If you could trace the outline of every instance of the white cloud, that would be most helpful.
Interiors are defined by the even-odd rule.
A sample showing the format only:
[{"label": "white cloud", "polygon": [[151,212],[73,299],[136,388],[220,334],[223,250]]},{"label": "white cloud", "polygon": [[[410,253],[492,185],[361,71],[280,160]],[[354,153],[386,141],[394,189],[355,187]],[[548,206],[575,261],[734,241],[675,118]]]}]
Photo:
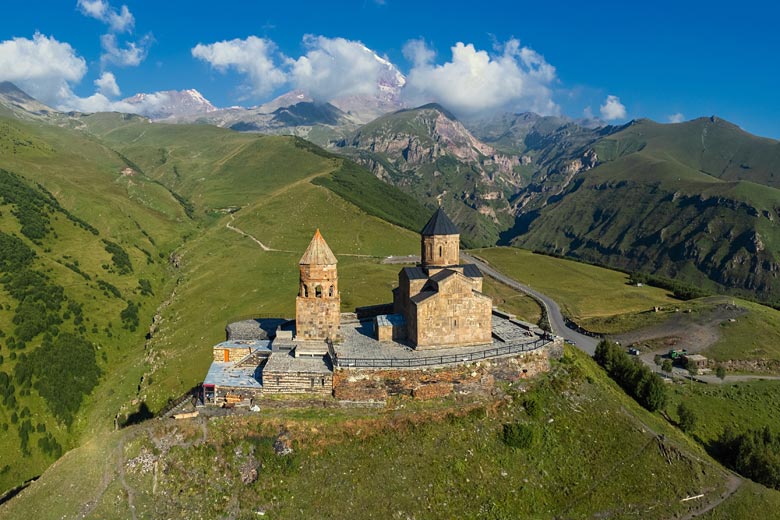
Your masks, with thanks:
[{"label": "white cloud", "polygon": [[114,34],[108,33],[101,36],[101,46],[104,52],[101,56],[101,64],[113,64],[119,66],[138,66],[146,57],[152,42],[151,36],[147,35],[137,42],[128,42],[124,47],[120,47]]},{"label": "white cloud", "polygon": [[130,12],[126,5],[122,5],[118,11],[110,6],[106,0],[78,0],[78,7],[84,15],[97,19],[109,25],[112,31],[121,33],[132,30],[135,22],[133,15]]},{"label": "white cloud", "polygon": [[608,95],[604,104],[600,106],[600,113],[602,118],[607,121],[619,119],[625,119],[627,114],[625,106],[620,101],[619,97],[612,95]]},{"label": "white cloud", "polygon": [[435,52],[428,47],[424,39],[413,39],[415,40],[410,40],[403,46],[403,55],[416,66],[423,66],[432,62],[435,57]]},{"label": "white cloud", "polygon": [[93,82],[98,89],[98,92],[107,96],[118,97],[121,93],[114,74],[110,72],[104,72],[98,79]]},{"label": "white cloud", "polygon": [[512,39],[503,44],[500,55],[491,55],[485,51],[476,49],[473,44],[458,43],[452,47],[452,60],[440,65],[433,64],[433,53],[421,41],[412,41],[405,46],[405,54],[414,64],[408,76],[406,96],[414,104],[436,100],[457,114],[468,116],[485,111],[506,110],[530,110],[544,115],[560,113],[560,109],[552,98],[552,86],[557,80],[555,68],[546,62],[542,55],[527,47],[521,47],[518,40]]},{"label": "white cloud", "polygon": [[88,70],[85,60],[76,54],[75,50],[67,43],[57,41],[54,37],[48,37],[36,32],[32,39],[16,38],[0,42],[0,80],[10,81],[35,98],[47,104],[55,105],[72,95],[70,84],[79,82]]},{"label": "white cloud", "polygon": [[587,106],[583,111],[583,117],[586,119],[593,119],[593,112],[591,107]]},{"label": "white cloud", "polygon": [[377,93],[380,75],[386,70],[386,65],[378,60],[376,55],[360,42],[339,38],[329,38],[322,36],[305,35],[304,43],[308,51],[296,60],[288,59],[286,64],[290,66],[289,78],[293,86],[308,93],[312,98],[327,101],[337,97],[364,94],[368,95]]},{"label": "white cloud", "polygon": [[685,119],[684,115],[682,113],[678,112],[679,113],[672,114],[668,116],[667,117],[668,122],[671,123],[680,123],[684,121]]},{"label": "white cloud", "polygon": [[275,57],[277,50],[275,43],[267,39],[251,36],[245,39],[236,39],[208,44],[198,44],[191,51],[193,56],[208,63],[213,67],[222,72],[233,69],[249,78],[249,91],[258,96],[267,95],[287,81],[286,73],[275,64]]}]

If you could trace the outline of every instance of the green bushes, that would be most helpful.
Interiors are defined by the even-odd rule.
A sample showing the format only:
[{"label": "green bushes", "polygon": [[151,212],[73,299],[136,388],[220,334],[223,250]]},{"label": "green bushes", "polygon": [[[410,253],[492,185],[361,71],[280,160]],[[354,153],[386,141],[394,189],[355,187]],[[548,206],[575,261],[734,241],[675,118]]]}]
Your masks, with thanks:
[{"label": "green bushes", "polygon": [[708,296],[712,294],[697,286],[659,276],[638,272],[630,273],[629,284],[635,284],[640,283],[668,290],[677,298],[683,300],[688,300]]},{"label": "green bushes", "polygon": [[15,376],[27,384],[32,383],[57,419],[69,426],[85,395],[89,394],[98,383],[101,372],[97,362],[93,345],[85,339],[69,333],[63,333],[54,339],[46,338],[40,347],[18,363],[15,369]]},{"label": "green bushes", "polygon": [[605,369],[612,379],[616,381],[623,389],[649,411],[656,411],[666,403],[666,389],[661,378],[644,365],[637,359],[626,354],[620,346],[603,339],[596,348],[594,355],[594,360]]},{"label": "green bushes", "polygon": [[687,433],[691,432],[695,428],[697,421],[697,417],[694,409],[684,402],[681,402],[678,406],[677,411],[679,419],[679,425],[682,430]]},{"label": "green bushes", "polygon": [[129,301],[126,308],[120,313],[120,317],[123,323],[123,327],[131,331],[135,331],[139,324],[139,319],[138,314],[139,306],[133,302]]},{"label": "green bushes", "polygon": [[112,263],[119,274],[129,274],[133,272],[132,264],[129,256],[125,250],[119,245],[113,242],[103,239],[102,241],[107,252],[112,255]]},{"label": "green bushes", "polygon": [[521,423],[512,423],[510,424],[504,424],[501,437],[503,442],[508,446],[518,449],[525,449],[530,448],[533,444],[535,436],[533,428],[529,425]]},{"label": "green bushes", "polygon": [[745,476],[768,487],[780,490],[780,433],[772,431],[767,427],[760,429],[752,429],[739,433],[730,427],[726,428],[712,446],[713,454],[725,465]]}]

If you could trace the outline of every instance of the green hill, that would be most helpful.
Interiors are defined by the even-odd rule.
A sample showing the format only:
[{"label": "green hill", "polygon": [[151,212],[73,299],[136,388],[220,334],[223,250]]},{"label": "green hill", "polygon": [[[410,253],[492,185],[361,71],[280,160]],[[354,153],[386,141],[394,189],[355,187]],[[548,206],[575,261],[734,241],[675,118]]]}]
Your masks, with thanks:
[{"label": "green hill", "polygon": [[[0,464],[0,490],[7,490],[38,474],[63,453],[110,429],[143,406],[154,412],[201,380],[208,366],[211,345],[224,337],[224,322],[233,316],[268,312],[290,314],[294,302],[296,262],[316,227],[320,227],[337,254],[352,253],[341,262],[345,307],[385,301],[397,269],[379,264],[380,256],[413,254],[419,249],[417,235],[397,225],[420,228],[428,214],[411,198],[374,178],[369,172],[296,138],[252,135],[204,126],[159,126],[137,117],[118,114],[99,114],[71,118],[65,127],[0,118],[0,248],[2,252],[0,282],[0,424],[0,459],[14,462]],[[254,241],[226,227],[228,223],[281,251],[264,251]]]},{"label": "green hill", "polygon": [[[262,414],[238,418],[141,425],[107,436],[68,454],[58,465],[3,509],[6,518],[132,516],[150,518],[174,516],[251,518],[261,514],[276,518],[421,518],[575,518],[594,517],[659,519],[696,513],[726,494],[734,481],[698,447],[657,416],[638,408],[592,361],[571,350],[547,378],[511,385],[501,402],[458,400],[414,406],[406,401],[396,402],[389,411],[345,410],[268,409]],[[273,447],[281,438],[292,447],[292,454],[278,455]],[[762,487],[754,490],[761,500],[777,502],[776,494]],[[514,436],[515,431],[529,432],[527,436]],[[703,493],[699,500],[682,500]]]},{"label": "green hill", "polygon": [[721,120],[713,118],[696,120],[679,125],[663,125],[647,121],[639,121],[595,143],[593,147],[600,161],[597,167],[573,178],[561,195],[551,200],[526,221],[523,232],[512,241],[514,245],[551,252],[631,271],[640,271],[685,281],[714,292],[727,291],[775,303],[780,282],[774,275],[779,265],[780,239],[776,225],[780,196],[775,178],[780,171],[780,143],[752,136]]}]

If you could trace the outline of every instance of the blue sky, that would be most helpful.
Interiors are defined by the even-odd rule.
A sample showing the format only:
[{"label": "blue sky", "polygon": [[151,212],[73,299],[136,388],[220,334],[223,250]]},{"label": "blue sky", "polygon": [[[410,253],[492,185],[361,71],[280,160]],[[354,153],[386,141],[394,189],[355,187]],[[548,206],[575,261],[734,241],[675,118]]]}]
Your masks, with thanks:
[{"label": "blue sky", "polygon": [[[645,116],[664,123],[677,114],[687,119],[715,114],[757,134],[780,139],[780,32],[775,27],[780,9],[769,2],[579,2],[566,6],[559,2],[413,2],[409,1],[267,2],[224,0],[219,2],[80,0],[103,10],[93,17],[75,0],[29,1],[6,4],[0,26],[0,77],[37,88],[39,97],[85,99],[96,94],[95,80],[110,71],[117,86],[103,84],[101,92],[111,101],[140,92],[194,88],[218,106],[259,104],[294,86],[307,85],[302,79],[291,81],[291,63],[341,37],[344,44],[359,42],[393,62],[406,75],[417,66],[416,87],[426,95],[459,103],[446,88],[458,88],[441,67],[454,60],[451,49],[457,42],[474,45],[471,57],[483,50],[499,75],[521,59],[521,50],[512,51],[506,42],[519,42],[516,49],[533,49],[545,67],[515,71],[518,82],[507,81],[497,95],[516,87],[526,92],[505,99],[513,109],[540,108],[580,118],[588,107],[593,115],[609,115],[614,123]],[[231,62],[221,67],[205,58],[193,57],[193,47],[234,40],[245,45],[253,35],[272,48],[273,72],[282,71],[279,81],[268,83],[263,67],[247,74],[245,62]],[[403,48],[410,40],[425,40],[426,63],[415,62]],[[20,71],[19,63],[42,51],[34,71]],[[25,53],[22,45],[8,46],[14,38],[31,40]],[[326,39],[304,41],[304,35],[322,36]],[[47,41],[32,42],[37,31]],[[70,46],[66,57],[61,44]]]}]

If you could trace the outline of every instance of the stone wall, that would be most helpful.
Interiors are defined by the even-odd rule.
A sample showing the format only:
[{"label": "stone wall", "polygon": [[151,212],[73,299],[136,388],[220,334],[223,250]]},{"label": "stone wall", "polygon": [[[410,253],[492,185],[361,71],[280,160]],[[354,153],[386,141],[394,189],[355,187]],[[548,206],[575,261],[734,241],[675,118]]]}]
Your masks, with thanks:
[{"label": "stone wall", "polygon": [[332,396],[333,380],[333,373],[297,371],[288,371],[270,372],[266,370],[263,373],[263,388],[262,392],[265,394],[278,394],[309,393],[327,396]]},{"label": "stone wall", "polygon": [[[470,283],[454,280],[445,287],[441,287],[438,293],[416,305],[416,322],[410,329],[410,336],[415,342],[417,349],[457,345],[476,345],[490,343],[492,338],[492,300],[488,297],[473,291]],[[464,280],[468,279],[458,275],[453,275]],[[411,336],[413,329],[417,337]]]},{"label": "stone wall", "polygon": [[421,258],[423,266],[446,266],[457,265],[460,263],[459,252],[459,235],[435,235],[431,236],[423,236],[421,240]]},{"label": "stone wall", "polygon": [[348,401],[380,401],[392,396],[407,396],[417,399],[429,399],[446,396],[454,393],[485,395],[490,394],[497,382],[510,382],[533,377],[549,370],[550,351],[547,347],[510,357],[485,360],[468,364],[442,368],[381,370],[337,368],[333,376],[333,394],[336,399]]},{"label": "stone wall", "polygon": [[[252,350],[248,347],[244,348],[223,348],[215,347],[213,350],[213,361],[219,362],[223,362],[227,361],[232,362],[237,362],[250,354]],[[227,359],[226,356],[226,351],[227,353]]]},{"label": "stone wall", "polygon": [[314,340],[337,339],[340,321],[340,297],[330,298],[312,298],[296,297],[296,336],[304,340]]}]

